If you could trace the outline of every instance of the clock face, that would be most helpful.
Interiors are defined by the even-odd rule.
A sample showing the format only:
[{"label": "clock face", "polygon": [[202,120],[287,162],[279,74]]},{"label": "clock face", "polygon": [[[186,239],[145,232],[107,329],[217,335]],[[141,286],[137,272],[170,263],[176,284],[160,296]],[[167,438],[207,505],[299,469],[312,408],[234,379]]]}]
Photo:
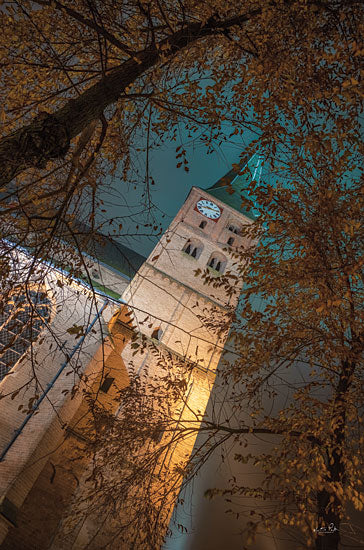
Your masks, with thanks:
[{"label": "clock face", "polygon": [[221,211],[219,207],[217,205],[210,201],[205,199],[200,199],[197,203],[196,205],[199,212],[208,218],[213,220],[217,220],[221,215]]}]

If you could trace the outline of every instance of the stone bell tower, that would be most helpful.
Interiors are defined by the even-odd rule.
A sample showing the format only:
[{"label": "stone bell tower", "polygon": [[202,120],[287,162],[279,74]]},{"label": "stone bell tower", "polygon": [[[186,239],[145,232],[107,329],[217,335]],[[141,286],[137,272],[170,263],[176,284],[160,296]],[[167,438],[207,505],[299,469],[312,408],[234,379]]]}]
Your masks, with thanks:
[{"label": "stone bell tower", "polygon": [[[234,272],[234,266],[227,250],[229,238],[233,238],[237,246],[244,244],[238,232],[241,225],[249,222],[245,217],[236,213],[205,191],[194,187],[172,223],[125,291],[123,298],[128,304],[133,314],[133,323],[141,334],[159,341],[160,345],[194,363],[207,372],[214,371],[219,360],[224,342],[218,338],[214,330],[208,327],[207,320],[222,318],[236,304],[239,292],[237,288],[236,296],[226,296],[223,289],[206,284],[198,273],[208,269],[209,275],[217,280],[230,271]],[[139,359],[145,364],[147,360],[139,356],[128,357],[128,347],[122,352],[125,364],[132,362],[137,371],[143,366],[137,364]],[[228,227],[229,223],[237,233],[232,233]],[[147,314],[149,316],[148,323],[142,323]]]},{"label": "stone bell tower", "polygon": [[[152,476],[147,488],[138,480],[132,489],[130,502],[125,498],[120,505],[120,516],[115,520],[104,517],[102,513],[85,514],[84,523],[66,538],[63,529],[53,544],[52,550],[80,550],[87,547],[93,550],[101,548],[133,550],[157,549],[161,547],[169,521],[185,472],[183,467],[193,451],[199,425],[213,389],[218,364],[223,352],[231,321],[243,283],[243,268],[233,256],[234,252],[252,245],[242,232],[243,227],[252,223],[254,216],[242,209],[242,197],[251,180],[260,178],[262,159],[256,153],[238,175],[232,170],[207,190],[193,187],[178,213],[148,258],[140,267],[122,295],[123,304],[113,316],[109,324],[110,341],[104,363],[106,380],[116,381],[110,387],[110,406],[121,420],[126,403],[112,392],[114,385],[120,389],[128,387],[133,374],[138,374],[143,382],[142,399],[147,401],[153,411],[158,407],[164,411],[160,396],[168,398],[168,376],[183,376],[180,392],[168,411],[168,428],[148,433],[148,441],[144,442],[148,453],[161,450],[152,466]],[[145,532],[129,520],[135,513],[137,517],[147,517],[150,530]],[[123,471],[119,474],[105,466],[105,474],[117,483],[123,480]],[[131,438],[138,418],[133,409],[130,420]],[[119,451],[123,467],[128,468],[128,456]],[[125,524],[122,542],[113,535]],[[144,447],[137,447],[136,462],[142,460]],[[149,505],[141,512],[138,507],[146,501]],[[182,437],[174,438],[180,427],[184,433]],[[158,510],[154,517],[154,504]],[[157,518],[154,530],[153,517]],[[152,390],[147,385],[152,380]],[[228,292],[228,282],[232,283]]]},{"label": "stone bell tower", "polygon": [[[123,299],[128,305],[135,331],[144,342],[148,342],[161,353],[190,365],[185,395],[175,412],[176,423],[187,423],[192,419],[196,422],[195,413],[204,414],[214,384],[216,369],[223,351],[233,313],[237,304],[243,282],[243,267],[233,258],[233,253],[252,245],[242,232],[242,227],[252,223],[255,215],[244,210],[242,198],[251,179],[259,180],[262,167],[262,157],[256,153],[238,174],[232,170],[208,189],[193,187],[181,208],[165,233],[124,292]],[[147,377],[158,377],[160,368],[153,352],[145,345],[143,353],[137,353],[130,341],[121,352],[126,368]],[[190,455],[197,437],[195,433],[169,449],[162,464],[166,471]],[[234,283],[229,293],[224,281]],[[173,360],[168,368],[173,369]],[[168,513],[172,512],[173,502]]]},{"label": "stone bell tower", "polygon": [[[219,336],[209,321],[221,319],[236,306],[242,285],[241,268],[230,254],[251,244],[241,235],[241,229],[255,219],[253,214],[246,211],[242,205],[242,197],[250,180],[261,178],[262,158],[257,152],[238,175],[234,169],[208,189],[193,187],[181,208],[165,233],[124,292],[123,298],[133,312],[134,325],[141,334],[158,341],[160,345],[192,362],[206,373],[214,373],[222,352],[227,334]],[[126,365],[131,361],[139,371],[147,362],[145,355],[131,358],[127,346],[122,354]],[[234,291],[229,295],[219,282],[224,276],[232,282],[237,277]],[[206,284],[201,276],[204,272],[217,283]],[[147,314],[150,318],[149,323],[142,323]]]}]

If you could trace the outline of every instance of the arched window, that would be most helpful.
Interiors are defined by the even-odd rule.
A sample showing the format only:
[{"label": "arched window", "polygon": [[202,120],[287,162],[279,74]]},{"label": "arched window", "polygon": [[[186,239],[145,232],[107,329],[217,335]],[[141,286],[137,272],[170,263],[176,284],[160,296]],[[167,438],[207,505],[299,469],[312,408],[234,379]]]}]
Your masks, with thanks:
[{"label": "arched window", "polygon": [[204,220],[200,222],[199,227],[203,229],[206,227],[207,223],[208,222]]},{"label": "arched window", "polygon": [[34,341],[36,340],[45,324],[49,321],[51,310],[51,303],[45,292],[31,289],[26,292],[22,291],[14,292],[9,299],[0,312],[0,381],[10,371],[21,358]]},{"label": "arched window", "polygon": [[220,273],[223,273],[225,269],[227,261],[225,257],[224,257],[221,253],[217,252],[212,254],[207,264],[210,268]]},{"label": "arched window", "polygon": [[198,259],[200,256],[203,249],[203,246],[201,242],[195,239],[191,240],[192,239],[189,239],[183,248],[183,251],[187,254],[196,259]]},{"label": "arched window", "polygon": [[153,331],[151,337],[157,340],[160,340],[162,336],[163,332],[161,328],[162,327],[156,327]]},{"label": "arched window", "polygon": [[227,227],[227,229],[233,233],[238,234],[240,233],[240,231],[239,227],[232,223],[229,223]]},{"label": "arched window", "polygon": [[234,242],[234,238],[230,237],[227,242],[227,243],[229,246],[233,245]]}]

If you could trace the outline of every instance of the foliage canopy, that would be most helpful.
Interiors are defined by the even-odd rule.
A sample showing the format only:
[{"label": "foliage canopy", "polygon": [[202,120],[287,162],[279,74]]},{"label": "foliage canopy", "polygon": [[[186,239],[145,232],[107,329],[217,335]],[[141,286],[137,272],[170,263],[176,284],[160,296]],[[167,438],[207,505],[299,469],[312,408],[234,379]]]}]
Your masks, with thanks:
[{"label": "foliage canopy", "polygon": [[[362,512],[364,501],[362,481],[364,441],[361,413],[363,409],[363,201],[361,124],[362,106],[362,68],[363,2],[352,0],[205,1],[185,0],[63,0],[1,1],[2,40],[0,54],[3,75],[0,84],[2,136],[0,143],[2,236],[32,247],[35,257],[47,257],[65,236],[82,249],[77,228],[82,220],[94,230],[98,211],[103,208],[100,194],[106,174],[122,174],[126,180],[133,171],[136,148],[146,149],[146,188],[150,191],[149,151],[153,141],[175,140],[182,163],[188,171],[185,148],[180,149],[180,124],[211,151],[226,139],[226,126],[236,137],[252,130],[257,136],[244,155],[260,147],[270,166],[271,179],[251,184],[250,192],[260,206],[257,222],[246,231],[260,243],[254,248],[235,255],[251,265],[232,337],[238,358],[226,366],[220,384],[235,382],[239,388],[233,402],[250,406],[250,423],[236,424],[206,417],[198,429],[212,432],[218,438],[249,438],[253,432],[279,435],[270,452],[253,459],[265,472],[265,483],[256,493],[279,501],[276,514],[251,520],[251,535],[261,522],[269,529],[295,524],[303,531],[308,546],[339,548],[338,534],[315,538],[313,530],[318,523],[340,525],[350,505]],[[125,393],[125,422],[104,431],[107,459],[117,456],[118,429],[122,427],[125,450],[131,461],[137,443],[169,419],[153,415],[136,382]],[[291,398],[286,406],[276,406],[274,379],[284,384]],[[200,448],[183,471],[190,477],[204,458]],[[139,408],[139,434],[130,431],[130,417]],[[227,492],[244,496],[249,490],[234,482]],[[260,311],[251,304],[254,294],[265,300]],[[9,267],[4,255],[1,276],[6,279]],[[75,274],[81,260],[72,257]],[[145,456],[146,472],[153,458]],[[184,437],[184,426],[174,437]],[[299,384],[291,378],[299,371]]]}]

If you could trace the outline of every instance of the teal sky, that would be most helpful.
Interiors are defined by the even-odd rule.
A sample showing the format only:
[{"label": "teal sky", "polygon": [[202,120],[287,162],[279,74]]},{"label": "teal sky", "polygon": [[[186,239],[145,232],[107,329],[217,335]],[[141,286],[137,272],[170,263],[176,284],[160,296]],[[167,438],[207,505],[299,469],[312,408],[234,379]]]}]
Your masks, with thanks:
[{"label": "teal sky", "polygon": [[[115,227],[122,223],[121,235],[116,239],[144,256],[149,254],[158,240],[158,236],[150,237],[151,228],[142,226],[146,223],[151,223],[155,234],[166,229],[176,214],[186,198],[192,186],[208,188],[229,171],[233,163],[239,162],[239,156],[246,148],[253,136],[247,134],[244,140],[225,143],[213,152],[208,155],[206,146],[197,142],[182,147],[187,151],[189,172],[175,166],[182,159],[176,159],[176,143],[167,143],[150,153],[150,173],[156,184],[150,186],[150,198],[154,206],[149,212],[146,206],[148,202],[145,192],[145,153],[141,153],[136,162],[140,172],[133,184],[114,178],[112,192],[108,191],[103,196],[106,211],[104,220],[111,218],[118,218],[115,222]],[[107,223],[103,232],[107,233],[108,227]]]}]

